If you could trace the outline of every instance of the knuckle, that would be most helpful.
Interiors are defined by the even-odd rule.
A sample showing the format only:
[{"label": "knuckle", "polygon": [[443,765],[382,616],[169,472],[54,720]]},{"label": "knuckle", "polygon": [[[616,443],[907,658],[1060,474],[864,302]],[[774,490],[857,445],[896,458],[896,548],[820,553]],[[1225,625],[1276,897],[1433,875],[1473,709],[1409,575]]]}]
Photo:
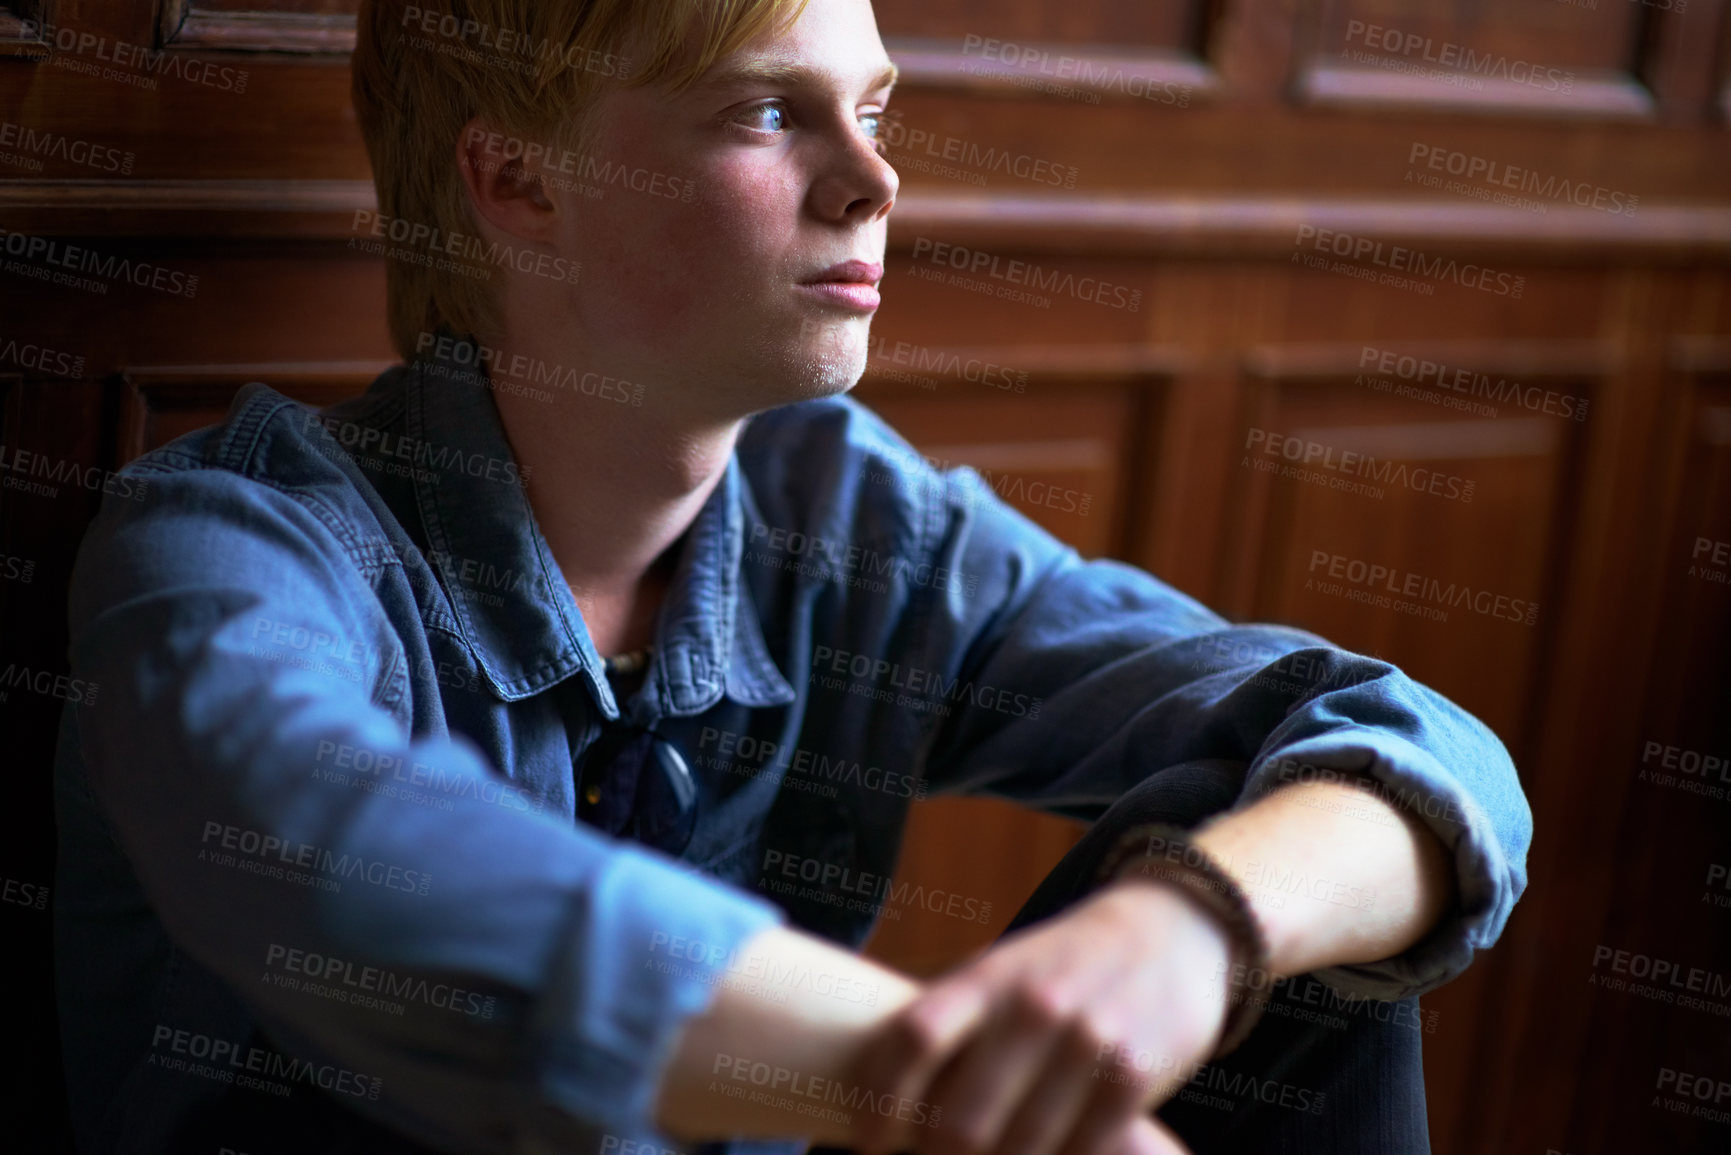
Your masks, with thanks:
[{"label": "knuckle", "polygon": [[942,1044],[940,1025],[921,1005],[915,1004],[891,1022],[888,1032],[889,1046],[903,1063],[919,1062],[936,1056]]},{"label": "knuckle", "polygon": [[1069,1001],[1062,992],[1047,983],[1030,982],[1018,985],[1009,992],[1009,1008],[1018,1020],[1038,1027],[1057,1028],[1064,1026],[1070,1018],[1071,1012]]},{"label": "knuckle", "polygon": [[1106,1023],[1094,1016],[1080,1016],[1068,1022],[1062,1043],[1071,1053],[1092,1059],[1109,1051],[1115,1053],[1120,1042],[1119,1033]]}]

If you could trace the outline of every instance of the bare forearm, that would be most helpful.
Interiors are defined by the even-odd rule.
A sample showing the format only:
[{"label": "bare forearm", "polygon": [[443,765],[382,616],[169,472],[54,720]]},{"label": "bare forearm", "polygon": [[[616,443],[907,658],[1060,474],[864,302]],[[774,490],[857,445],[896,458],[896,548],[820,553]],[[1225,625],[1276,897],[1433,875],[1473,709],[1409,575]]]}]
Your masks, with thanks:
[{"label": "bare forearm", "polygon": [[1378,961],[1398,954],[1424,937],[1454,901],[1452,862],[1438,838],[1417,819],[1368,792],[1336,783],[1303,783],[1282,788],[1244,810],[1215,820],[1197,834],[1194,841],[1218,860],[1246,892],[1268,939],[1271,971],[1277,975],[1297,974],[1327,966]]},{"label": "bare forearm", "polygon": [[816,1143],[847,1144],[856,1136],[857,1112],[834,1104],[860,1101],[856,1090],[842,1085],[869,1032],[915,997],[918,985],[895,972],[807,934],[777,926],[754,937],[739,951],[743,963],[735,979],[720,985],[709,1008],[686,1025],[660,1086],[656,1123],[666,1135],[693,1143],[732,1137],[770,1138],[805,1137]]}]

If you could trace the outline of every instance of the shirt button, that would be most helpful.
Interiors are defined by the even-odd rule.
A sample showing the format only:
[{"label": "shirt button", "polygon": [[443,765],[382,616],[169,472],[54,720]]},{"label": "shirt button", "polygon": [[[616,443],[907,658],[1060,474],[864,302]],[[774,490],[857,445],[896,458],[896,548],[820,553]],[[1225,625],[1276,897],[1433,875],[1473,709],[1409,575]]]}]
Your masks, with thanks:
[{"label": "shirt button", "polygon": [[591,805],[596,805],[600,802],[602,795],[601,787],[593,784],[586,788],[584,796],[587,803]]}]

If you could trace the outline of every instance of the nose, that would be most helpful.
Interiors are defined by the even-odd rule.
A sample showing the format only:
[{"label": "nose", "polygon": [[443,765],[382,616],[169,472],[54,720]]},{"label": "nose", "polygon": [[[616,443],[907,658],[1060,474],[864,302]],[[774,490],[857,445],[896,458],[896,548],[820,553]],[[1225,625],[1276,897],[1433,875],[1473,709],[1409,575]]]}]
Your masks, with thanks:
[{"label": "nose", "polygon": [[833,147],[827,151],[824,170],[813,184],[812,195],[815,212],[826,220],[859,224],[875,222],[888,214],[899,190],[899,175],[874,146],[873,140],[851,123]]}]

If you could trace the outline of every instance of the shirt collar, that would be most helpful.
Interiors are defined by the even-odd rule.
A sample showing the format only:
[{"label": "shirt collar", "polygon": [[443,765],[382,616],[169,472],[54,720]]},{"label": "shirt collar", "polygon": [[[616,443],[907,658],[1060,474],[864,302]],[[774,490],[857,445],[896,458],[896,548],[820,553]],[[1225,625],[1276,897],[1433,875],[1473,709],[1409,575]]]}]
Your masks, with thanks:
[{"label": "shirt collar", "polygon": [[[578,672],[606,718],[616,719],[621,712],[573,596],[534,517],[503,427],[471,342],[441,344],[439,354],[414,361],[405,375],[405,434],[437,468],[415,470],[412,483],[430,547],[444,562],[432,567],[446,588],[463,637],[495,694],[506,702],[527,698]],[[709,709],[725,694],[751,708],[790,704],[798,697],[769,656],[758,613],[740,572],[749,490],[736,453],[690,528],[658,622],[656,652],[633,721],[648,724],[658,715],[688,716]],[[467,562],[509,579],[490,588],[488,598],[462,597],[451,576]]]}]

